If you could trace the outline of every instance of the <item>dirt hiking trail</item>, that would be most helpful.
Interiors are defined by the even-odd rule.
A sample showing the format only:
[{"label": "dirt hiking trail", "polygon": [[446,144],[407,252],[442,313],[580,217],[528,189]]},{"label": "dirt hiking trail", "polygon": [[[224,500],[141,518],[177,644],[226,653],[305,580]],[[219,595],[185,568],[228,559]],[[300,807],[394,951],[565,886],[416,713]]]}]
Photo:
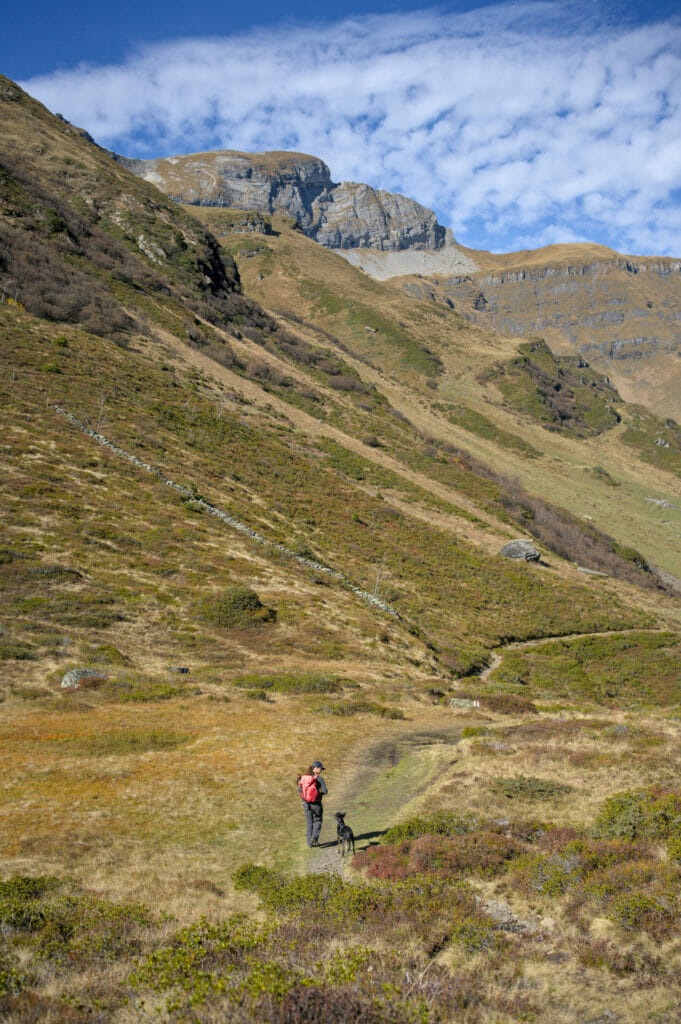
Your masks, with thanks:
[{"label": "dirt hiking trail", "polygon": [[[353,829],[357,852],[377,842],[387,829],[407,814],[412,806],[415,812],[419,799],[436,781],[439,773],[457,760],[456,747],[461,738],[462,724],[444,721],[440,727],[429,723],[419,728],[412,722],[406,727],[394,729],[369,745],[352,752],[345,765],[334,771],[333,765],[328,765],[324,776],[330,792],[324,799],[324,817],[319,848],[306,850],[302,870],[308,873],[342,873],[352,856],[340,857],[337,846],[335,813],[339,811],[347,813],[346,823]],[[301,808],[298,823],[302,845],[305,832],[304,814]]]},{"label": "dirt hiking trail", "polygon": [[[349,753],[345,763],[324,773],[330,792],[324,800],[324,817],[319,848],[304,850],[301,871],[309,873],[343,873],[352,856],[341,857],[337,848],[335,811],[346,812],[346,823],[353,829],[357,852],[379,842],[385,831],[410,813],[417,813],[420,797],[436,784],[439,773],[457,761],[456,748],[461,739],[463,723],[443,720],[440,725],[431,720],[420,727],[414,722],[394,726],[380,738]],[[660,629],[616,630],[545,637],[511,643],[492,652],[492,661],[477,677],[483,684],[501,663],[503,651],[539,646],[559,640],[567,641],[590,636],[614,636],[630,632],[660,632]],[[297,825],[302,846],[306,834],[302,808]]]}]

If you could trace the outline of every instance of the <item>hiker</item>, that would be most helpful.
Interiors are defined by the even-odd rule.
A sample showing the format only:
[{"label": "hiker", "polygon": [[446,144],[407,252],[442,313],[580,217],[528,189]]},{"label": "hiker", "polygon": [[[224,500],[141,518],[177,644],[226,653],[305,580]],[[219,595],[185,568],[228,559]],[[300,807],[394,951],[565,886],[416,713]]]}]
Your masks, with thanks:
[{"label": "hiker", "polygon": [[328,792],[325,782],[321,773],[325,769],[321,761],[314,761],[304,775],[299,775],[297,779],[298,789],[306,816],[307,836],[307,844],[310,848],[319,846],[319,835],[321,830],[323,813],[322,799]]}]

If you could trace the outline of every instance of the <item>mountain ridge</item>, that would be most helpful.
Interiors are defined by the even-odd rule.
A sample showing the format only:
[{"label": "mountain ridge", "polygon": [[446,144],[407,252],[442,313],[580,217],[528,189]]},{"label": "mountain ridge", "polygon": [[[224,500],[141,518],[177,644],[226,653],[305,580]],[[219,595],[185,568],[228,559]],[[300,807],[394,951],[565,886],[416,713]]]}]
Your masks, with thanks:
[{"label": "mountain ridge", "polygon": [[229,206],[268,214],[283,213],[296,219],[308,237],[333,250],[377,280],[390,280],[413,296],[450,305],[472,321],[515,336],[543,335],[557,352],[581,355],[614,381],[627,399],[649,405],[656,413],[681,419],[681,338],[680,260],[668,257],[641,257],[622,254],[594,243],[569,243],[503,254],[475,250],[456,244],[452,230],[440,227],[434,213],[414,201],[361,184],[332,182],[329,168],[320,159],[303,154],[280,152],[259,154],[219,151],[145,161],[120,159],[136,173],[153,182],[175,200],[200,206]]},{"label": "mountain ridge", "polygon": [[229,150],[221,150],[149,160],[138,160],[112,154],[115,159],[139,176],[155,184],[179,203],[229,207],[266,213],[284,213],[294,218],[308,236],[328,247],[340,249],[356,248],[363,245],[388,250],[411,248],[441,249],[448,237],[446,230],[438,222],[434,213],[414,200],[360,183],[346,182],[334,183],[327,165],[319,158],[299,153],[276,151],[255,154]]}]

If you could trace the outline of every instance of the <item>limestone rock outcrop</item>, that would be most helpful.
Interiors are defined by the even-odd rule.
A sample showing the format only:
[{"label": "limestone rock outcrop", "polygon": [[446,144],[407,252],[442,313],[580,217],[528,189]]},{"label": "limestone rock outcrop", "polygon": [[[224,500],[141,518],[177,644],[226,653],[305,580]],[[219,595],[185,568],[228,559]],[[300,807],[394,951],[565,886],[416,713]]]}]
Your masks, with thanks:
[{"label": "limestone rock outcrop", "polygon": [[445,303],[476,324],[510,335],[543,337],[556,354],[581,356],[591,367],[608,377],[626,401],[645,403],[659,415],[681,419],[681,260],[667,257],[635,257],[621,254],[602,246],[574,243],[503,255],[462,250],[476,262],[477,270],[461,274],[432,274],[426,277],[409,276],[398,283],[411,297]]},{"label": "limestone rock outcrop", "polygon": [[294,218],[306,234],[324,246],[336,249],[364,248],[393,251],[408,249],[438,250],[446,243],[446,230],[438,222],[434,212],[406,197],[354,182],[333,183],[327,164],[318,158],[299,153],[273,152],[250,154],[233,151],[217,151],[149,160],[130,159],[115,155],[115,159],[139,176],[153,183],[174,200],[185,204],[228,207],[270,214],[281,213]]},{"label": "limestone rock outcrop", "polygon": [[439,225],[433,212],[415,201],[398,194],[374,189],[370,185],[344,182],[324,191],[313,203],[314,218],[310,235],[319,243],[329,248],[340,249],[360,248],[399,251],[405,249],[440,249],[445,242],[445,229]]}]

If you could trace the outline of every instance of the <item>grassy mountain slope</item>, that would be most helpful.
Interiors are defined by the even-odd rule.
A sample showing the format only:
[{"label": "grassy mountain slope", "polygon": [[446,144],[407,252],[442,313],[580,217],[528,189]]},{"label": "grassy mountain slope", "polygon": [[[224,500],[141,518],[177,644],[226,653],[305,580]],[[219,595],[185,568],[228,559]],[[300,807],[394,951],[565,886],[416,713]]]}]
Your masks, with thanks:
[{"label": "grassy mountain slope", "polygon": [[[529,352],[430,303],[414,304],[392,286],[376,284],[281,220],[255,222],[236,212],[199,210],[196,221],[3,79],[0,345],[1,587],[0,1015],[9,1021],[305,1021],[442,1021],[583,1020],[587,1012],[615,1007],[621,1020],[668,1019],[678,1005],[677,834],[679,601],[644,561],[665,552],[663,522],[639,551],[647,492],[676,498],[674,467],[644,461],[651,424],[570,363],[553,368],[542,348]],[[309,860],[294,776],[318,755],[327,763],[330,789],[323,842],[331,843],[330,812],[346,809],[363,854],[343,876],[331,845]],[[538,360],[546,378],[564,371],[571,430],[548,430],[520,384],[536,377],[521,360]],[[541,537],[542,563],[520,566],[498,555],[502,543],[518,535]],[[71,668],[89,670],[77,690],[60,688]],[[677,510],[651,504],[647,514],[671,519]]]},{"label": "grassy mountain slope", "polygon": [[[504,381],[518,352],[518,342],[471,325],[456,312],[429,302],[416,302],[388,284],[374,281],[329,251],[313,244],[283,219],[252,216],[250,232],[247,214],[204,207],[190,209],[213,231],[238,264],[245,292],[276,312],[291,327],[303,320],[339,340],[363,381],[376,383],[391,405],[411,422],[425,439],[462,448],[587,522],[593,521],[622,544],[637,547],[652,562],[677,575],[681,573],[675,540],[680,522],[681,490],[677,463],[681,450],[672,430],[653,415],[629,406],[578,357],[572,357],[572,387],[582,388],[580,414],[558,415],[547,432],[546,396],[562,387],[557,363],[543,373],[543,395],[532,375],[526,375],[505,393]],[[392,452],[394,440],[381,423],[376,434]],[[417,458],[410,439],[401,458],[412,462]],[[367,431],[366,421],[352,425],[352,432]],[[430,476],[442,475],[442,467],[430,465]],[[608,429],[595,431],[589,422],[608,424]],[[619,485],[616,490],[603,482],[609,476]],[[308,335],[319,344],[324,335]]]}]

